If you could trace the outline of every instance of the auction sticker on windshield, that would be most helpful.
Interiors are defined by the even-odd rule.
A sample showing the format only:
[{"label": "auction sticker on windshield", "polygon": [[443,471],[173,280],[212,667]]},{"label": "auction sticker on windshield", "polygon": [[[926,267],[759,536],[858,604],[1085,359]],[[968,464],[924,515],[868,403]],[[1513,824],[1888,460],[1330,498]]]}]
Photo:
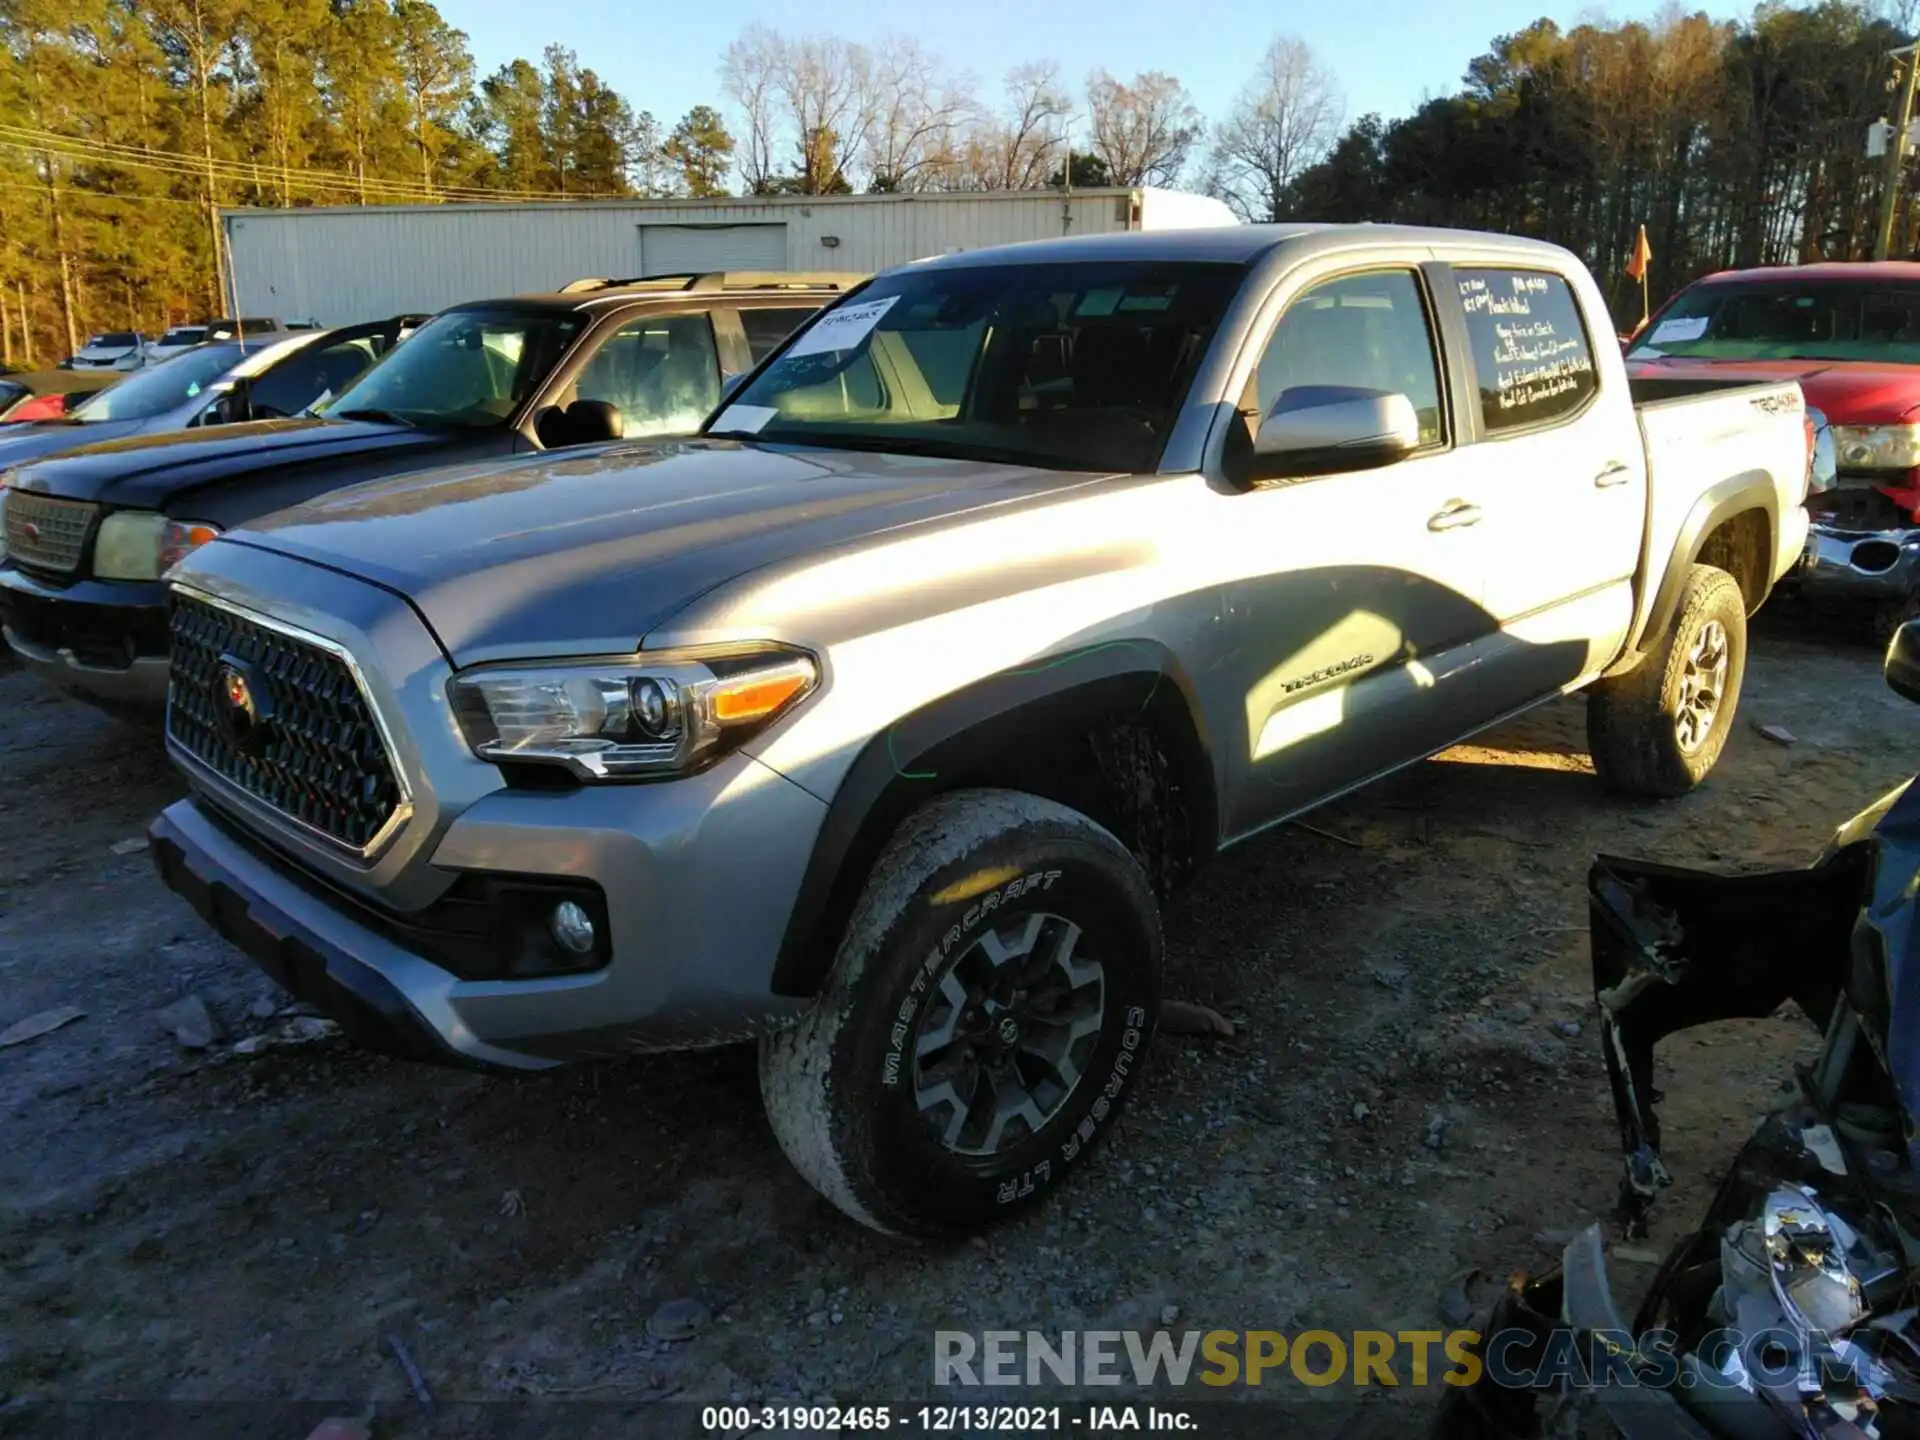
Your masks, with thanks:
[{"label": "auction sticker on windshield", "polygon": [[1707,330],[1710,316],[1672,318],[1662,321],[1648,338],[1650,344],[1691,342],[1700,339]]},{"label": "auction sticker on windshield", "polygon": [[849,305],[825,314],[795,342],[782,358],[796,358],[820,353],[848,351],[861,343],[900,297],[891,296],[883,299]]},{"label": "auction sticker on windshield", "polygon": [[727,408],[710,428],[718,432],[756,433],[779,414],[777,408],[746,405],[734,405]]}]

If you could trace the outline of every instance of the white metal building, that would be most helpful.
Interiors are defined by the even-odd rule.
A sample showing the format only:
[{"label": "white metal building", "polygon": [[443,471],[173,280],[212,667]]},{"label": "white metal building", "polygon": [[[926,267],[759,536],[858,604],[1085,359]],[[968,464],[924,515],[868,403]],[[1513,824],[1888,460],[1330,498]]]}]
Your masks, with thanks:
[{"label": "white metal building", "polygon": [[317,320],[331,326],[410,312],[431,312],[462,301],[556,289],[581,276],[624,278],[720,269],[874,271],[935,254],[1024,240],[1131,230],[1209,227],[1237,223],[1220,201],[1174,191],[1118,188],[1088,190],[692,200],[591,201],[526,204],[450,204],[291,209],[238,209],[222,212],[228,248],[228,292],[240,315]]}]

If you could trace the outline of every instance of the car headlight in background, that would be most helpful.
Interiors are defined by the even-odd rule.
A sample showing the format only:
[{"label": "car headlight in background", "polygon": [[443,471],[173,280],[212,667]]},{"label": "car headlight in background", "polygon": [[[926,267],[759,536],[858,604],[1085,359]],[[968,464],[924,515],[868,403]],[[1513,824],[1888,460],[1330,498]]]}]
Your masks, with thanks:
[{"label": "car headlight in background", "polygon": [[692,655],[666,653],[627,659],[479,669],[448,681],[451,703],[465,739],[478,757],[494,763],[515,762],[559,765],[585,781],[641,779],[692,772],[745,741],[802,700],[819,682],[814,657],[800,651],[760,647],[731,653]]},{"label": "car headlight in background", "polygon": [[108,515],[101,523],[95,541],[93,571],[97,578],[115,580],[157,580],[189,553],[220,535],[219,527],[201,522],[177,521],[151,511],[119,511]]},{"label": "car headlight in background", "polygon": [[1920,466],[1920,423],[1875,426],[1833,425],[1832,432],[1839,468],[1849,470],[1902,470]]},{"label": "car headlight in background", "polygon": [[1824,413],[1815,407],[1808,406],[1805,412],[1805,422],[1808,441],[1808,495],[1819,494],[1833,489],[1837,483],[1838,462],[1833,428]]}]

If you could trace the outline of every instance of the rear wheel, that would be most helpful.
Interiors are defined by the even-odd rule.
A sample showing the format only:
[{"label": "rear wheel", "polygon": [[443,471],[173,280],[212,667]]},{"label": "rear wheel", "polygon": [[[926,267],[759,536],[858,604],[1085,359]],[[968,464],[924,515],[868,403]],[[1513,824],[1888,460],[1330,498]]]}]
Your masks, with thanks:
[{"label": "rear wheel", "polygon": [[1682,795],[1700,783],[1716,764],[1734,723],[1746,660],[1746,613],[1744,597],[1734,577],[1717,567],[1692,565],[1668,631],[1633,671],[1595,683],[1588,695],[1588,740],[1598,775],[1610,789],[1662,799]]},{"label": "rear wheel", "polygon": [[1065,1179],[1113,1124],[1143,1062],[1159,1006],[1160,943],[1157,913],[1145,872],[1119,841],[1091,820],[1051,801],[1013,791],[972,790],[939,797],[908,818],[883,854],[853,915],[823,996],[800,1024],[762,1041],[761,1080],[767,1114],[787,1156],[811,1183],[850,1216],[889,1233],[930,1236],[979,1229],[1034,1203]]}]

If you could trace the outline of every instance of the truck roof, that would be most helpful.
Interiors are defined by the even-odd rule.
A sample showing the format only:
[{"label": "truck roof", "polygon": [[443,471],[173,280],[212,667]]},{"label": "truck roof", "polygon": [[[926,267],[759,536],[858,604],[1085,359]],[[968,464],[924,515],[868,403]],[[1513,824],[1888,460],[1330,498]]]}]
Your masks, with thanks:
[{"label": "truck roof", "polygon": [[1180,230],[1126,232],[1021,242],[927,257],[892,271],[1018,263],[1027,264],[1072,263],[1103,260],[1191,261],[1248,264],[1281,246],[1299,245],[1304,253],[1352,248],[1355,244],[1436,248],[1468,246],[1485,252],[1565,263],[1570,252],[1547,242],[1484,232],[1402,225],[1294,223],[1260,224]]},{"label": "truck roof", "polygon": [[1765,266],[1714,272],[1700,279],[1698,284],[1728,283],[1758,279],[1796,281],[1859,279],[1920,281],[1920,261],[1862,261],[1858,262],[1823,262],[1795,265]]}]

